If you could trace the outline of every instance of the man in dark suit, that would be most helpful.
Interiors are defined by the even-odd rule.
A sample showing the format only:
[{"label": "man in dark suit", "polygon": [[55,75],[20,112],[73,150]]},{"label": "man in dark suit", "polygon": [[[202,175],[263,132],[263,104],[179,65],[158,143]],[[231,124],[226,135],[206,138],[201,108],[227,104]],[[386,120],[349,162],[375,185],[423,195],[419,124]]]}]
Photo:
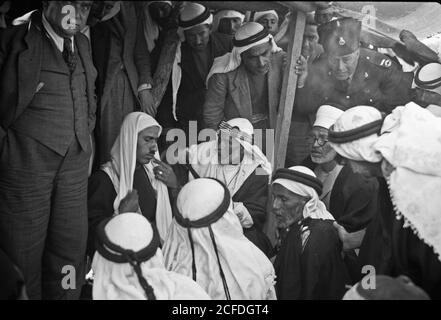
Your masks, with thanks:
[{"label": "man in dark suit", "polygon": [[23,272],[30,299],[78,299],[84,277],[84,261],[87,237],[87,182],[90,145],[89,135],[94,129],[96,104],[94,92],[96,75],[87,38],[78,32],[84,27],[93,1],[75,1],[68,5],[61,1],[44,1],[42,11],[34,12],[27,23],[1,31],[0,38],[0,246]]}]

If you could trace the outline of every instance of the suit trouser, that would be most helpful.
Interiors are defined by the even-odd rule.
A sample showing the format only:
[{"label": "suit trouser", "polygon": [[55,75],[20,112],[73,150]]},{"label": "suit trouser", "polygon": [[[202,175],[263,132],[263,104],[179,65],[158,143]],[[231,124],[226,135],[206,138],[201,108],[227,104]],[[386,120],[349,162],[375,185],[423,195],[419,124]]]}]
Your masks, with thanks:
[{"label": "suit trouser", "polygon": [[32,138],[9,129],[6,136],[0,145],[0,246],[17,265],[23,273],[28,294],[31,299],[78,299],[84,280],[84,262],[87,238],[87,181],[90,150],[85,153],[75,139],[64,157],[49,149]]}]

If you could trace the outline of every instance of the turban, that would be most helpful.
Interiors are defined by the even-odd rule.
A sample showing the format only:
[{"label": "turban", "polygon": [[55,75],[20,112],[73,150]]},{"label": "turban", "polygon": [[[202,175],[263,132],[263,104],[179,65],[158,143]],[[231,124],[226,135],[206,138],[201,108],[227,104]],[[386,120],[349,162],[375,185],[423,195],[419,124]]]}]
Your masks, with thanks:
[{"label": "turban", "polygon": [[[120,133],[115,142],[111,150],[111,161],[103,165],[102,170],[108,174],[114,186],[117,196],[114,202],[114,210],[117,215],[121,200],[127,196],[128,192],[133,189],[134,175],[136,167],[136,159],[138,134],[145,129],[151,127],[158,127],[160,135],[162,128],[153,117],[141,112],[133,112],[126,116],[121,128]],[[153,165],[151,162],[143,166],[148,176],[153,188],[156,192],[157,197],[156,216],[156,223],[160,234],[161,240],[164,240],[169,226],[172,219],[172,214],[167,186],[162,182],[156,179],[153,170]],[[157,152],[154,157],[159,160],[159,153]]]},{"label": "turban", "polygon": [[214,15],[213,22],[213,31],[218,31],[219,24],[221,19],[228,18],[240,18],[242,23],[244,21],[245,17],[243,14],[237,11],[233,10],[221,10]]},{"label": "turban", "polygon": [[279,17],[276,11],[274,10],[269,10],[265,11],[255,12],[253,21],[257,22],[262,18],[268,15],[272,15],[276,17],[277,21],[279,20]]},{"label": "turban", "polygon": [[315,175],[313,171],[303,166],[295,166],[288,169],[278,169],[274,175],[272,184],[278,184],[290,191],[296,194],[310,199],[305,205],[303,211],[303,218],[321,219],[326,220],[334,220],[334,217],[327,211],[323,202],[319,200],[319,195],[322,191],[322,183]]},{"label": "turban", "polygon": [[146,218],[136,213],[125,213],[103,221],[98,227],[96,243],[97,251],[93,259],[92,268],[94,272],[93,298],[100,300],[140,300],[145,299],[152,300],[209,299],[208,295],[204,292],[202,288],[193,281],[178,274],[166,271],[164,266],[162,253],[159,247],[160,243],[158,236]]},{"label": "turban", "polygon": [[338,154],[345,158],[357,161],[365,161],[375,163],[379,163],[382,159],[381,154],[373,149],[373,145],[378,139],[383,122],[381,113],[373,107],[365,106],[358,106],[346,110],[330,129],[329,136],[329,141]]},{"label": "turban", "polygon": [[339,108],[335,106],[331,105],[322,105],[318,110],[316,115],[316,119],[313,125],[314,127],[316,126],[324,128],[328,130],[337,120],[344,112]]},{"label": "turban", "polygon": [[378,152],[395,168],[387,179],[393,204],[398,217],[404,217],[406,227],[411,227],[417,236],[433,249],[441,261],[441,217],[440,213],[441,203],[441,169],[438,162],[441,157],[441,119],[435,116],[427,110],[412,102],[403,107],[398,107],[389,115],[385,118],[381,136],[373,147]]},{"label": "turban", "polygon": [[182,71],[180,66],[181,60],[181,43],[185,41],[185,36],[184,31],[191,29],[197,26],[207,24],[212,25],[213,21],[213,17],[208,8],[205,7],[197,3],[186,2],[184,7],[181,12],[179,20],[179,24],[178,33],[180,40],[178,44],[172,70],[172,93],[173,101],[172,110],[175,120],[177,120],[176,112],[177,94],[178,93],[182,77]]},{"label": "turban", "polygon": [[231,196],[226,186],[214,179],[201,178],[191,181],[182,188],[177,199],[177,212],[164,245],[165,261],[167,269],[191,277],[204,288],[211,298],[220,300],[229,299],[257,300],[274,299],[274,268],[266,256],[252,243],[244,236],[239,220],[232,210]]},{"label": "turban", "polygon": [[270,42],[272,47],[272,54],[283,50],[277,46],[271,34],[261,25],[255,22],[248,22],[240,27],[234,36],[233,43],[233,51],[215,59],[212,67],[207,77],[207,84],[212,75],[219,73],[226,73],[237,69],[241,63],[241,54],[253,47]]}]

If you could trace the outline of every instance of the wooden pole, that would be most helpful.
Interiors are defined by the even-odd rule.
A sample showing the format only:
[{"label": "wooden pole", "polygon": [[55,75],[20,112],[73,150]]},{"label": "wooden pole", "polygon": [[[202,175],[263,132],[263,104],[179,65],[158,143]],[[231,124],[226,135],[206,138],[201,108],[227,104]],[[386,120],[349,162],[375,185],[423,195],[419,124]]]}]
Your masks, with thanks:
[{"label": "wooden pole", "polygon": [[296,11],[296,18],[291,21],[288,50],[287,65],[285,70],[279,108],[275,136],[275,156],[274,169],[283,168],[285,164],[286,153],[293,109],[297,85],[297,75],[295,71],[296,60],[300,57],[306,20],[306,14],[301,11]]}]

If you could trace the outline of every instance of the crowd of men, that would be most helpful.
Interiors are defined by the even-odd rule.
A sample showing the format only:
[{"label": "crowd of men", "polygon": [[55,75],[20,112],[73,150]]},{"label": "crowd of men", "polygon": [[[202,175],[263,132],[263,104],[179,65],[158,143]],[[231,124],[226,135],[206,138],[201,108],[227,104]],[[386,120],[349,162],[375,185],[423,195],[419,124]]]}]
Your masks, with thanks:
[{"label": "crowd of men", "polygon": [[[286,51],[293,12],[280,19],[276,10],[253,12],[250,17],[236,10],[213,11],[199,3],[163,1],[42,1],[42,7],[14,19],[0,19],[0,260],[1,299],[235,299],[253,300],[320,299],[441,299],[441,172],[438,165],[441,153],[441,64],[439,58],[413,61],[416,72],[403,72],[402,51],[385,54],[363,41],[361,21],[338,15],[327,7],[308,14],[300,56],[295,62],[297,81],[296,95],[288,140],[286,168],[275,170],[268,152],[273,142],[257,140],[276,128],[283,80],[287,65]],[[169,152],[176,141],[168,139],[178,129],[185,134],[184,154]],[[190,143],[205,132],[214,132],[214,138]],[[0,8],[7,9],[10,1],[0,1]],[[406,31],[422,47],[432,52]]]}]

